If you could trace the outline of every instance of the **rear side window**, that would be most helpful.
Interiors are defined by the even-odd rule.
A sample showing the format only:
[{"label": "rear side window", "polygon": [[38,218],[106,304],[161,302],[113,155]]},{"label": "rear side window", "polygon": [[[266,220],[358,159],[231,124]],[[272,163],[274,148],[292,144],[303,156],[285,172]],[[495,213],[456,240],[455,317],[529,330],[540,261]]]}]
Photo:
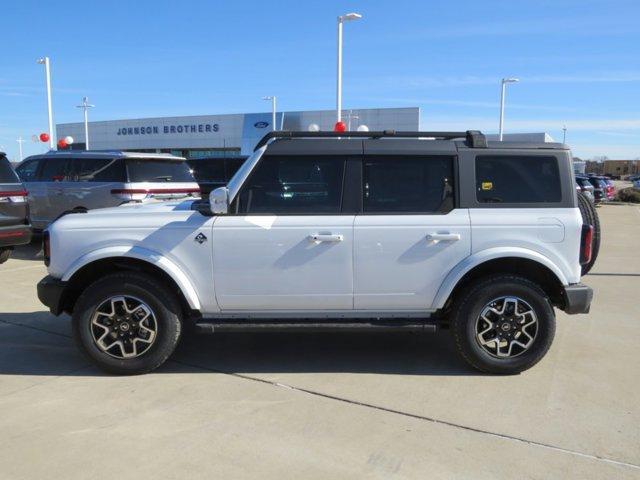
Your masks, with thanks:
[{"label": "rear side window", "polygon": [[65,158],[48,158],[44,160],[44,164],[41,175],[41,180],[45,182],[50,182],[69,181],[71,180],[69,168],[69,161]]},{"label": "rear side window", "polygon": [[364,212],[373,213],[444,213],[453,209],[454,190],[453,165],[453,158],[445,156],[413,156],[409,157],[384,156],[365,158],[363,174],[363,191],[364,195],[363,206]]},{"label": "rear side window", "polygon": [[16,169],[16,172],[22,182],[33,182],[38,181],[37,174],[38,169],[40,162],[39,160],[30,160],[20,164]]},{"label": "rear side window", "polygon": [[505,155],[488,156],[477,156],[475,165],[476,175],[476,194],[478,202],[483,203],[555,203],[561,201],[561,187],[558,160],[552,156],[527,156]]},{"label": "rear side window", "polygon": [[0,157],[0,183],[19,183],[20,181],[18,177],[13,169],[10,164],[9,161],[4,158]]},{"label": "rear side window", "polygon": [[126,182],[126,174],[123,159],[108,159],[75,158],[71,160],[70,171],[70,176],[74,181],[83,182]]},{"label": "rear side window", "polygon": [[344,157],[315,156],[296,157],[292,156],[265,156],[241,190],[239,212],[246,213],[301,214],[326,213],[338,213],[341,209],[342,192],[345,163]]},{"label": "rear side window", "polygon": [[129,182],[195,182],[194,178],[186,161],[182,160],[175,161],[160,159],[130,159],[126,160]]}]

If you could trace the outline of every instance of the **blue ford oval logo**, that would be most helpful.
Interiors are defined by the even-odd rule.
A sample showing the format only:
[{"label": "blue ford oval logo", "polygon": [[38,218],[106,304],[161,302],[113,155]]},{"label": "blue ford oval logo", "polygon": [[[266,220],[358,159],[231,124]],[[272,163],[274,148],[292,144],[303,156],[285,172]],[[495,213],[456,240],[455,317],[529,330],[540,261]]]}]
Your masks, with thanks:
[{"label": "blue ford oval logo", "polygon": [[254,124],[254,127],[259,128],[265,128],[269,126],[269,123],[264,121],[259,121]]}]

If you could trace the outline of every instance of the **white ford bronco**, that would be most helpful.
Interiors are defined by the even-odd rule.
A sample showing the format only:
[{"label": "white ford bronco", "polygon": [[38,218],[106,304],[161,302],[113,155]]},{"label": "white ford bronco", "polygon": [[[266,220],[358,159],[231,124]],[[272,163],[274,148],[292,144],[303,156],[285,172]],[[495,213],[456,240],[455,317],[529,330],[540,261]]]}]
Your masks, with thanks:
[{"label": "white ford bronco", "polygon": [[123,374],[147,373],[161,365],[173,352],[186,325],[204,332],[279,329],[362,329],[431,331],[437,328],[450,328],[459,353],[471,366],[485,372],[508,374],[520,372],[536,364],[550,348],[555,330],[554,307],[571,314],[589,312],[593,290],[580,283],[582,265],[590,261],[593,227],[584,224],[578,208],[570,150],[563,144],[488,142],[480,132],[380,132],[273,132],[264,137],[227,186],[213,190],[208,200],[124,206],[69,214],[55,221],[44,234],[44,251],[49,275],[38,284],[38,297],[54,314],[71,313],[75,340],[92,361],[107,371]]}]

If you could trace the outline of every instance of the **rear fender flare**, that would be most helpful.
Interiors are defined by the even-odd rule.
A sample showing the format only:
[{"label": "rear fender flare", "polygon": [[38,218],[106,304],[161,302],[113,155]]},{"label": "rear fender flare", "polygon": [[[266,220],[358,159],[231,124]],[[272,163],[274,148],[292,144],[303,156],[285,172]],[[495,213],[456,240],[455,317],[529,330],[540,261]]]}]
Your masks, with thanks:
[{"label": "rear fender flare", "polygon": [[560,282],[564,285],[568,285],[568,281],[566,276],[557,265],[552,262],[549,258],[535,251],[524,248],[510,248],[498,247],[480,251],[466,258],[457,265],[448,273],[440,287],[433,302],[432,309],[435,310],[443,308],[450,296],[461,279],[470,271],[474,268],[490,260],[505,258],[520,258],[534,261],[546,267],[553,272]]}]

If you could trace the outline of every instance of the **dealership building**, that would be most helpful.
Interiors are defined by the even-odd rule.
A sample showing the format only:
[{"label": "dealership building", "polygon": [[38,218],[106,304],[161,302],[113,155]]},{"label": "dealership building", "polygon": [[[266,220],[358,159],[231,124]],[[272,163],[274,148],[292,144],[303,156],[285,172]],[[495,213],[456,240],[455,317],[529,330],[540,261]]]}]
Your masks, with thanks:
[{"label": "dealership building", "polygon": [[[272,129],[272,113],[259,113],[231,114],[134,119],[89,122],[90,150],[117,150],[151,152],[164,152],[191,158],[222,156],[249,155],[259,140]],[[360,125],[365,125],[371,130],[389,129],[411,131],[420,130],[420,109],[416,107],[404,108],[387,108],[343,110],[343,120],[353,131]],[[336,120],[335,110],[280,112],[275,116],[278,129],[307,131],[310,124],[317,124],[321,130],[332,130]],[[78,123],[58,124],[56,128],[57,138],[74,137],[73,149],[85,149],[84,123]]]}]

